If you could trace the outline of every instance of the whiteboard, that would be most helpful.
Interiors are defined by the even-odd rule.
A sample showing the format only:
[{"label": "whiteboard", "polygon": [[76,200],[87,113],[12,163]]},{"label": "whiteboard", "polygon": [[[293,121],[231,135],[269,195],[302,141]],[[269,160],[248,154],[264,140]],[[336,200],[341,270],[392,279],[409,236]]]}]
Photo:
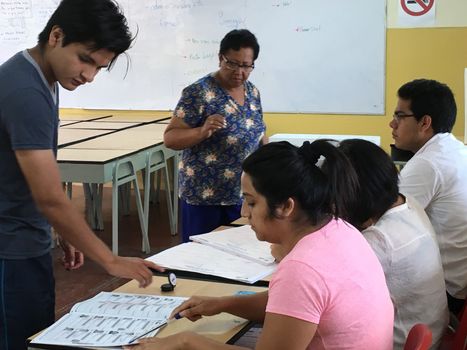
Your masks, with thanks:
[{"label": "whiteboard", "polygon": [[[73,93],[61,90],[61,107],[109,109],[167,110],[174,108],[184,87],[218,68],[219,43],[225,34],[234,28],[247,28],[257,36],[261,49],[250,79],[260,89],[264,111],[275,112],[333,113],[346,114],[384,114],[386,9],[386,0],[163,0],[119,0],[134,33],[138,27],[138,34],[135,44],[128,52],[131,63],[126,75],[127,61],[122,55],[111,72],[101,72],[92,84],[81,87]],[[0,62],[20,50],[33,45],[39,32],[60,0],[2,0],[0,4]]]}]

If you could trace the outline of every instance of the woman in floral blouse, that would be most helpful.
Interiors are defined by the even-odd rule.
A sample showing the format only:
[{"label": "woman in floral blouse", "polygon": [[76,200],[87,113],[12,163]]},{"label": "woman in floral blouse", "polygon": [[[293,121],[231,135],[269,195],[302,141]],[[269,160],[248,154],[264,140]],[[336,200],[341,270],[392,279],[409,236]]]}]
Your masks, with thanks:
[{"label": "woman in floral blouse", "polygon": [[183,151],[179,168],[180,194],[182,209],[182,237],[184,242],[188,241],[188,236],[211,231],[220,225],[227,224],[239,217],[242,200],[240,188],[241,164],[248,155],[257,149],[261,142],[265,142],[265,132],[259,91],[248,79],[259,52],[259,46],[255,36],[246,29],[230,31],[221,41],[219,55],[219,70],[205,76],[184,89],[164,136],[165,145],[170,148]]}]

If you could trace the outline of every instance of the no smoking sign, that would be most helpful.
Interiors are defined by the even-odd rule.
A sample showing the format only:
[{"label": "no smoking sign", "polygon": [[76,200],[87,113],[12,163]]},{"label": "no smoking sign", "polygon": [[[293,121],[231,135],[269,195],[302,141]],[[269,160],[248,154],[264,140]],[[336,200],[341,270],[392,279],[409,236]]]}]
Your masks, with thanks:
[{"label": "no smoking sign", "polygon": [[401,6],[403,11],[408,15],[417,17],[422,16],[428,13],[432,8],[435,0],[401,0]]}]

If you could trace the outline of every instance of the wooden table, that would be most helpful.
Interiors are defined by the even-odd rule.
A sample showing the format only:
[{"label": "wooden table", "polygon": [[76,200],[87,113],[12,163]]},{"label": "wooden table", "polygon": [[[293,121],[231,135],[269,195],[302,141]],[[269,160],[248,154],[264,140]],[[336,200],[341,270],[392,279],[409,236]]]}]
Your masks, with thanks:
[{"label": "wooden table", "polygon": [[[154,124],[146,124],[136,127],[112,132],[90,140],[77,143],[58,151],[58,161],[63,183],[79,182],[84,184],[86,198],[91,205],[88,212],[88,217],[93,228],[101,229],[103,223],[101,211],[103,184],[112,182],[112,249],[114,253],[118,254],[118,192],[119,186],[130,183],[134,184],[138,213],[140,221],[143,239],[142,247],[145,252],[150,251],[148,235],[150,184],[150,174],[161,169],[165,172],[164,183],[166,190],[170,188],[167,160],[172,158],[174,162],[173,176],[174,180],[174,190],[173,195],[167,190],[166,192],[171,230],[172,234],[176,234],[178,217],[178,171],[177,166],[178,152],[166,148],[163,144],[163,133],[166,125]],[[142,202],[136,172],[140,170],[145,170],[144,205]],[[80,131],[96,131],[90,130],[68,129],[73,132]]]},{"label": "wooden table", "polygon": [[58,133],[58,148],[60,148],[84,141],[93,139],[99,136],[106,135],[113,130],[104,130],[82,129],[75,129],[60,127]]},{"label": "wooden table", "polygon": [[[172,323],[160,331],[159,336],[163,337],[183,331],[188,330],[196,332],[225,343],[229,342],[237,334],[245,327],[248,321],[229,314],[224,313],[210,317],[206,317],[196,322],[192,322],[186,319],[182,319]],[[268,288],[222,283],[216,282],[177,278],[177,285],[174,292],[164,293],[162,295],[173,296],[191,296],[195,295],[212,296],[221,296],[232,295],[240,291],[250,291],[259,292],[266,291]],[[153,284],[144,290],[139,288],[136,282],[132,281],[115,290],[117,292],[161,295],[160,285],[167,282],[167,277],[154,277]]]},{"label": "wooden table", "polygon": [[[212,297],[231,295],[241,291],[264,292],[266,288],[202,281],[178,278],[176,289],[172,292],[162,293],[160,289],[160,285],[167,282],[167,278],[159,276],[153,278],[153,283],[148,287],[144,289],[138,288],[137,282],[131,281],[116,289],[115,292],[160,295],[189,297],[195,295],[214,296]],[[157,336],[164,337],[184,331],[192,331],[213,339],[223,343],[233,343],[249,326],[250,322],[244,319],[226,313],[222,313],[218,315],[208,317],[204,317],[196,322],[192,322],[186,319],[182,319],[172,322],[160,331]],[[28,344],[28,350],[49,349],[85,349],[77,347],[58,347],[36,344]]]},{"label": "wooden table", "polygon": [[80,121],[93,120],[97,120],[110,117],[112,115],[110,114],[93,114],[73,113],[60,113],[59,117],[61,121],[68,120],[76,120]]},{"label": "wooden table", "polygon": [[114,113],[111,117],[106,119],[107,121],[122,122],[151,122],[162,121],[170,118],[170,116],[153,116],[155,115],[149,116],[131,116],[124,114],[119,115],[118,113]]},{"label": "wooden table", "polygon": [[236,226],[240,226],[249,224],[249,220],[248,219],[244,217],[241,217],[231,223],[232,225]]},{"label": "wooden table", "polygon": [[61,127],[74,124],[81,122],[81,120],[60,120],[60,127]]},{"label": "wooden table", "polygon": [[90,129],[111,130],[117,130],[124,129],[136,126],[142,124],[139,122],[116,122],[101,120],[103,121],[84,121],[76,123],[61,124],[61,129]]}]

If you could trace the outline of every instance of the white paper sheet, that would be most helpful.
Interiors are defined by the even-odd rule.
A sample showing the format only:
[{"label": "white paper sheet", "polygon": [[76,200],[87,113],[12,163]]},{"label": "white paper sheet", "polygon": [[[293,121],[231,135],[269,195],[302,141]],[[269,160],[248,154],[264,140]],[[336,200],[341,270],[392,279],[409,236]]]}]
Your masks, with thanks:
[{"label": "white paper sheet", "polygon": [[269,265],[273,264],[275,260],[270,251],[270,243],[259,241],[256,236],[250,225],[243,225],[243,226],[192,236],[189,238],[195,242],[196,242],[211,246],[213,247],[253,261],[262,264]]},{"label": "white paper sheet", "polygon": [[144,335],[149,336],[148,332],[165,325],[172,310],[183,302],[186,298],[134,294],[102,292],[92,298],[75,305],[68,314],[63,317],[34,339],[31,343],[71,346],[106,347],[113,347],[127,345],[136,339]]},{"label": "white paper sheet", "polygon": [[245,282],[251,284],[274,272],[277,264],[267,265],[261,264],[223,251],[210,246],[193,242],[184,243],[168,249],[146,259],[167,268],[193,272],[217,276]]}]

